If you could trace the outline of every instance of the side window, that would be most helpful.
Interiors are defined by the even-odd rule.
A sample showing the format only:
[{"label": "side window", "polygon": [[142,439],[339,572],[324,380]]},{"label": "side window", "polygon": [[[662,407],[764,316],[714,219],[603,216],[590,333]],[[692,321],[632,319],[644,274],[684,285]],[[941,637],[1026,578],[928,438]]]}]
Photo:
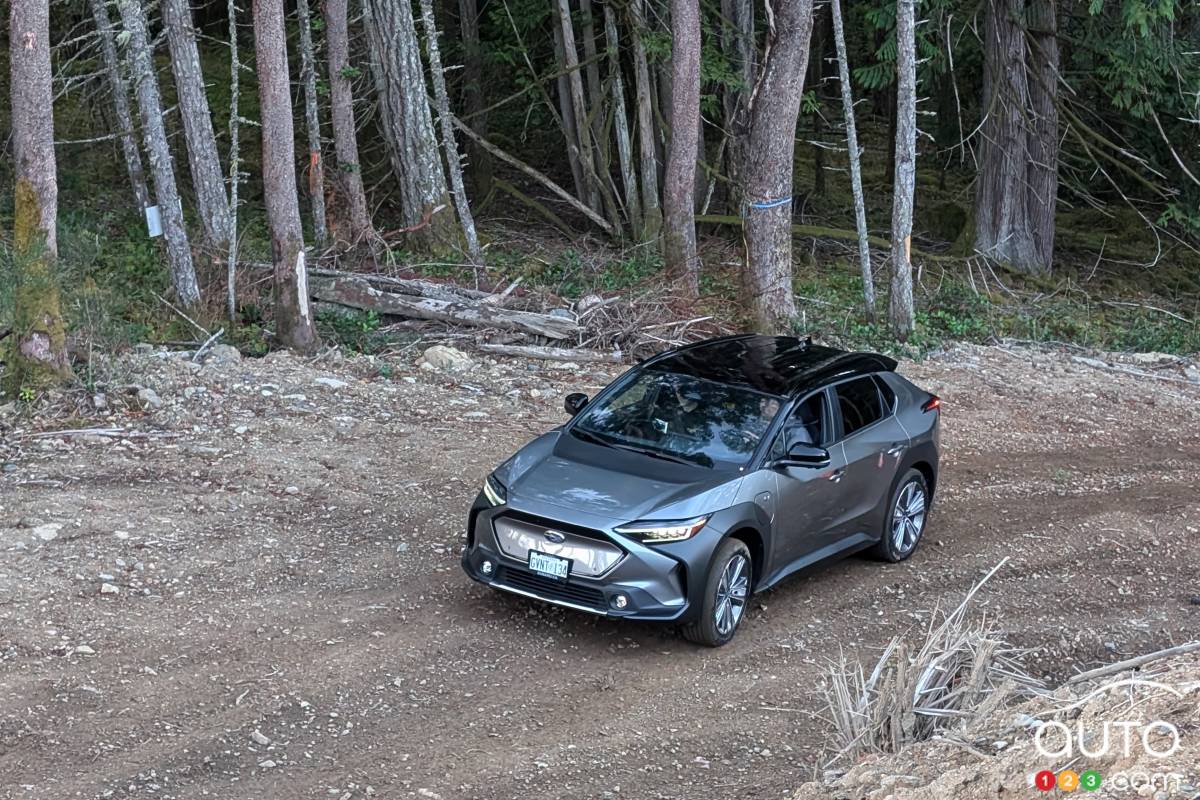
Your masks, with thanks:
[{"label": "side window", "polygon": [[849,436],[881,419],[884,415],[879,391],[873,378],[863,377],[836,386],[835,390],[842,419],[842,436]]},{"label": "side window", "polygon": [[769,453],[770,458],[782,458],[795,444],[810,444],[821,447],[827,440],[825,425],[825,393],[821,391],[806,399],[795,408],[774,442]]},{"label": "side window", "polygon": [[895,410],[896,404],[896,394],[886,379],[879,375],[875,375],[874,378],[879,388],[883,400],[884,414],[889,415]]}]

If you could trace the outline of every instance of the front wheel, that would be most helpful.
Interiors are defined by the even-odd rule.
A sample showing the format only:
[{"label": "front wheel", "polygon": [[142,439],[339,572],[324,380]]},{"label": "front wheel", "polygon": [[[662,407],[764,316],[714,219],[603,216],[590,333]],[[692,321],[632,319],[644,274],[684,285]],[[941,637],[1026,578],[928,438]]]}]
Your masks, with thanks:
[{"label": "front wheel", "polygon": [[892,495],[883,526],[882,536],[873,553],[883,560],[895,563],[907,559],[917,548],[926,524],[929,505],[928,486],[922,472],[911,468],[898,483]]},{"label": "front wheel", "polygon": [[683,636],[690,641],[712,647],[723,645],[732,639],[743,617],[750,595],[750,588],[753,569],[749,550],[745,543],[736,539],[725,539],[718,548],[706,582],[703,603],[699,618],[683,628]]}]

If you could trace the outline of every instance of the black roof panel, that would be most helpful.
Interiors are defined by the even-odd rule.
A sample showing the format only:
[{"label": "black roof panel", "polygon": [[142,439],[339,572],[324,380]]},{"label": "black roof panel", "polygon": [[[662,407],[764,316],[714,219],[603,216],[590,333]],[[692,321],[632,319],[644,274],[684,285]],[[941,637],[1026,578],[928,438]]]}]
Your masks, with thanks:
[{"label": "black roof panel", "polygon": [[796,337],[754,335],[750,334],[710,339],[660,354],[646,363],[647,368],[675,372],[726,384],[743,385],[769,394],[786,395],[800,393],[848,375],[894,370],[896,363],[893,359],[878,354],[849,352],[807,342]]}]

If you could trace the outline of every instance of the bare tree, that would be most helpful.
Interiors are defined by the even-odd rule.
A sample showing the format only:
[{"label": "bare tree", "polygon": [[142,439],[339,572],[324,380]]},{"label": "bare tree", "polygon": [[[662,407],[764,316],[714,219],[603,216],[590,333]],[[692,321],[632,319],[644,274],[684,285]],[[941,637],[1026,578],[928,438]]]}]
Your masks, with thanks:
[{"label": "bare tree", "polygon": [[349,41],[347,17],[347,0],[325,0],[325,31],[329,65],[330,100],[335,152],[338,164],[337,191],[346,206],[349,239],[356,243],[371,234],[372,225],[362,181],[357,142],[356,126],[353,104],[352,79],[354,72],[349,62]]},{"label": "bare tree", "polygon": [[128,98],[128,89],[122,74],[114,33],[105,0],[90,0],[90,6],[99,37],[106,81],[110,92],[114,120],[118,128],[119,139],[131,186],[140,212],[150,204],[149,193]]},{"label": "bare tree", "polygon": [[318,244],[323,244],[327,238],[327,223],[326,219],[324,165],[322,154],[316,62],[308,0],[297,0],[297,9],[299,28],[307,139],[309,150],[309,170],[308,185],[314,237]]},{"label": "bare tree", "polygon": [[218,156],[190,7],[187,0],[162,0],[161,9],[169,47],[181,121],[183,127],[192,183],[196,198],[196,205],[207,243],[215,247],[225,248],[230,225],[229,209],[222,171]]},{"label": "bare tree", "polygon": [[407,0],[364,0],[364,21],[372,53],[372,66],[379,102],[379,120],[400,189],[402,220],[406,234],[406,245],[410,250],[429,253],[457,248],[461,236],[450,199],[432,120],[411,5]]},{"label": "bare tree", "polygon": [[10,0],[9,41],[12,141],[15,171],[14,233],[15,291],[14,326],[6,380],[14,394],[21,389],[63,381],[70,377],[55,265],[57,254],[57,180],[53,138],[53,111],[48,0]]},{"label": "bare tree", "polygon": [[438,35],[432,0],[421,0],[420,5],[427,46],[431,77],[441,130],[443,146],[454,200],[467,248],[467,254],[472,264],[480,268],[483,264],[483,257],[463,180],[460,157],[456,141],[438,42]]},{"label": "bare tree", "polygon": [[914,329],[913,284],[911,257],[911,238],[916,169],[916,69],[915,46],[915,0],[897,0],[896,11],[897,70],[895,164],[893,195],[891,258],[891,281],[889,301],[889,325],[894,336],[901,341],[906,341]]},{"label": "bare tree", "polygon": [[740,86],[727,88],[722,95],[725,124],[725,133],[729,140],[726,150],[726,164],[731,208],[739,208],[742,202],[743,173],[749,121],[749,102],[756,75],[754,27],[754,3],[750,0],[722,0],[721,6],[724,23],[722,27],[722,47],[740,81]]},{"label": "bare tree", "polygon": [[601,208],[601,188],[599,184],[593,139],[589,123],[579,59],[575,41],[568,0],[555,0],[557,11],[556,21],[561,30],[562,37],[563,67],[567,71],[567,84],[569,92],[570,106],[574,121],[575,132],[587,201],[592,208],[597,210]]},{"label": "bare tree", "polygon": [[619,167],[623,184],[626,215],[635,237],[642,238],[643,221],[637,176],[633,165],[632,146],[628,119],[625,106],[626,102],[624,84],[619,55],[618,31],[614,13],[607,2],[603,7],[609,78],[612,88],[613,124],[617,145]]},{"label": "bare tree", "polygon": [[228,127],[230,140],[229,167],[229,229],[227,238],[226,267],[226,310],[231,327],[236,323],[237,307],[237,296],[236,283],[238,246],[237,223],[239,204],[240,166],[240,77],[241,67],[238,42],[238,0],[227,0],[228,36],[230,71],[230,98]]},{"label": "bare tree", "polygon": [[744,209],[747,252],[747,283],[757,327],[763,332],[777,332],[789,328],[796,313],[793,282],[791,219],[795,131],[803,91],[813,17],[811,0],[776,0],[768,5],[768,15],[774,17],[774,24],[768,31],[768,43],[760,77],[751,100],[751,121],[745,167],[747,201]]},{"label": "bare tree", "polygon": [[[475,133],[486,140],[488,133],[487,115],[484,99],[484,79],[483,52],[480,41],[479,18],[480,14],[477,0],[458,0],[459,10],[459,27],[463,50],[463,97],[464,119]],[[478,196],[485,197],[493,188],[493,163],[491,154],[473,140],[469,142],[468,158],[474,189]]]},{"label": "bare tree", "polygon": [[647,55],[642,38],[648,30],[645,15],[645,0],[632,0],[631,9],[634,24],[633,45],[635,76],[635,91],[641,175],[643,225],[639,239],[644,242],[653,240],[659,236],[662,226],[662,216],[658,188],[658,162],[656,142],[656,130],[652,102],[652,92]]},{"label": "bare tree", "polygon": [[699,272],[694,215],[695,201],[694,194],[700,126],[700,12],[698,0],[671,0],[672,64],[671,118],[672,126],[663,185],[664,229],[664,259],[667,270],[680,279],[687,294],[693,297],[698,296]]},{"label": "bare tree", "polygon": [[839,70],[839,78],[845,122],[849,167],[855,210],[856,227],[858,238],[860,267],[863,287],[865,314],[868,321],[874,321],[876,306],[875,291],[871,263],[870,250],[861,175],[861,153],[858,146],[854,108],[847,56],[840,0],[830,0],[832,23]]},{"label": "bare tree", "polygon": [[[976,250],[1021,270],[1039,273],[1049,272],[1053,257],[1057,184],[1058,136],[1057,85],[1059,78],[1055,10],[1052,0],[989,0],[986,7],[983,101],[986,116],[981,128],[980,169],[976,192]],[[1027,30],[1020,21],[1027,18]]]},{"label": "bare tree", "polygon": [[306,353],[314,352],[319,345],[309,302],[306,265],[294,161],[295,153],[283,4],[277,0],[253,0],[256,57],[262,128],[262,152],[264,195],[271,241],[275,301],[274,316],[276,340],[287,348]]},{"label": "bare tree", "polygon": [[152,57],[145,14],[140,0],[118,0],[118,8],[128,39],[127,48],[131,77],[140,112],[143,143],[152,170],[157,212],[160,216],[173,287],[180,303],[186,307],[196,306],[200,298],[188,237],[184,223],[172,159],[164,126],[161,99]]}]

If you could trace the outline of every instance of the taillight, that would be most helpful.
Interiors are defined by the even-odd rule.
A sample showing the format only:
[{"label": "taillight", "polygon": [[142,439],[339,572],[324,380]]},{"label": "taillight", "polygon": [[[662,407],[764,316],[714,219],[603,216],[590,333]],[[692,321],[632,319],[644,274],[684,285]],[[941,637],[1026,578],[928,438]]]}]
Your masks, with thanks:
[{"label": "taillight", "polygon": [[929,412],[939,410],[941,406],[941,399],[935,395],[931,395],[927,401],[922,406],[922,412]]}]

